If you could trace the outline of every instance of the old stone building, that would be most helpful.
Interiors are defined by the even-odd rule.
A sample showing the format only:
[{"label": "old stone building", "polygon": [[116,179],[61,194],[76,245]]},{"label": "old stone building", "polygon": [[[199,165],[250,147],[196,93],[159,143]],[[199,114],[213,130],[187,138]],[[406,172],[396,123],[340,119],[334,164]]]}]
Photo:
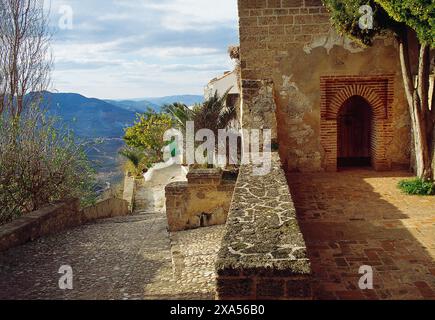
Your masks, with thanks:
[{"label": "old stone building", "polygon": [[364,48],[338,35],[331,25],[329,14],[320,0],[239,0],[241,70],[243,109],[242,126],[254,128],[271,128],[279,146],[279,152],[286,168],[290,171],[312,172],[321,171],[335,171],[341,166],[369,165],[378,170],[388,170],[396,168],[410,168],[410,131],[408,110],[403,89],[397,48],[393,37],[387,36],[377,39],[373,47]]}]

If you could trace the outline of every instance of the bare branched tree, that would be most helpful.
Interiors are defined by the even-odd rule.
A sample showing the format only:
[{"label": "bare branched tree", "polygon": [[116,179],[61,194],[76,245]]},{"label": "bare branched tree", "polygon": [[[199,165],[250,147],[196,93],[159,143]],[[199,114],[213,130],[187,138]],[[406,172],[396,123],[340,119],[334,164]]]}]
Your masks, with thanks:
[{"label": "bare branched tree", "polygon": [[[3,45],[2,39],[0,41],[0,114],[2,114],[4,109],[4,103],[6,88],[6,79],[7,77],[5,73],[6,71],[5,64],[7,60],[6,59],[6,49]],[[0,0],[0,39],[4,37],[2,36],[1,35],[1,31],[3,28],[1,27],[6,19],[6,12],[3,0]]]},{"label": "bare branched tree", "polygon": [[[14,116],[19,116],[31,99],[25,99],[26,95],[30,93],[38,93],[49,88],[50,81],[50,73],[52,65],[52,61],[50,49],[50,42],[51,36],[49,31],[48,14],[44,9],[44,0],[0,0],[0,113],[7,111]],[[31,96],[36,99],[36,94]]]},{"label": "bare branched tree", "polygon": [[92,204],[95,199],[95,176],[92,164],[87,157],[89,142],[77,140],[63,122],[50,115],[42,103],[41,93],[49,87],[52,62],[50,48],[50,37],[48,21],[48,12],[44,11],[44,0],[0,0],[0,207],[0,225],[29,212],[39,209],[45,205],[71,197],[80,198],[83,205]]}]

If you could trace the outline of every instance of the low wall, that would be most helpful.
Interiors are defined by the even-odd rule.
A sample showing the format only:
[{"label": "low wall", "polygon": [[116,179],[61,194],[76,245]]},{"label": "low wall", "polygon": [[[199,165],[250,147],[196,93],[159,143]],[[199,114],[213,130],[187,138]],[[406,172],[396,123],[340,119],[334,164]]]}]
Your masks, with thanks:
[{"label": "low wall", "polygon": [[243,166],[240,171],[229,213],[226,230],[216,264],[217,274],[217,298],[224,300],[280,299],[284,300],[299,299],[312,299],[312,293],[310,280],[311,268],[307,253],[306,246],[296,218],[296,213],[279,157],[275,152],[272,156],[272,171],[264,176],[255,176],[251,165]]},{"label": "low wall", "polygon": [[0,252],[37,239],[44,236],[57,233],[101,218],[109,218],[119,216],[124,216],[129,214],[129,210],[127,201],[113,198],[99,202],[95,205],[81,210],[77,199],[67,200],[61,203],[57,203],[28,214],[9,223],[0,227]]},{"label": "low wall", "polygon": [[135,196],[136,182],[134,177],[127,173],[125,175],[124,181],[124,185],[123,198],[128,204],[129,212],[132,213],[134,209],[134,200]]},{"label": "low wall", "polygon": [[166,195],[166,211],[168,220],[169,230],[172,232],[216,225],[221,225],[226,223],[231,200],[235,185],[235,181],[225,180],[222,179],[222,171],[219,169],[195,169],[190,171],[187,176],[188,182],[177,182],[169,184],[165,189]]},{"label": "low wall", "polygon": [[130,213],[128,201],[115,198],[111,198],[103,201],[98,202],[96,205],[85,208],[81,210],[79,215],[81,224],[94,221],[95,220],[115,217],[128,215]]}]

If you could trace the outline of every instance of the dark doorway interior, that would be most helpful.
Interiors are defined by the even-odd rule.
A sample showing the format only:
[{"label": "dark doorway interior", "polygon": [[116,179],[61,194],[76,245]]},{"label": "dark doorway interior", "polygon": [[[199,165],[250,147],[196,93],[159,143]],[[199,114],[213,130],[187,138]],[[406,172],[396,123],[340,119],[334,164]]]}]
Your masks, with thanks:
[{"label": "dark doorway interior", "polygon": [[354,96],[347,100],[343,105],[338,116],[338,167],[367,167],[371,166],[371,140],[372,130],[371,126],[372,120],[372,110],[370,104],[363,98],[359,96]]}]

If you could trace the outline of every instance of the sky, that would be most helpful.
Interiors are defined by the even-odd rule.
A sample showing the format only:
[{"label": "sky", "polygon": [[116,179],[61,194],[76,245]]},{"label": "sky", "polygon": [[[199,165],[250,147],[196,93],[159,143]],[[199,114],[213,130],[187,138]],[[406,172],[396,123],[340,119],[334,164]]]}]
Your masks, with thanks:
[{"label": "sky", "polygon": [[227,53],[227,47],[238,43],[237,0],[48,0],[44,0],[50,12],[51,26],[53,30],[52,50],[54,59],[53,90],[60,92],[75,92],[86,96],[107,99],[128,99],[185,94],[203,94],[204,87],[211,79],[234,67]]}]

